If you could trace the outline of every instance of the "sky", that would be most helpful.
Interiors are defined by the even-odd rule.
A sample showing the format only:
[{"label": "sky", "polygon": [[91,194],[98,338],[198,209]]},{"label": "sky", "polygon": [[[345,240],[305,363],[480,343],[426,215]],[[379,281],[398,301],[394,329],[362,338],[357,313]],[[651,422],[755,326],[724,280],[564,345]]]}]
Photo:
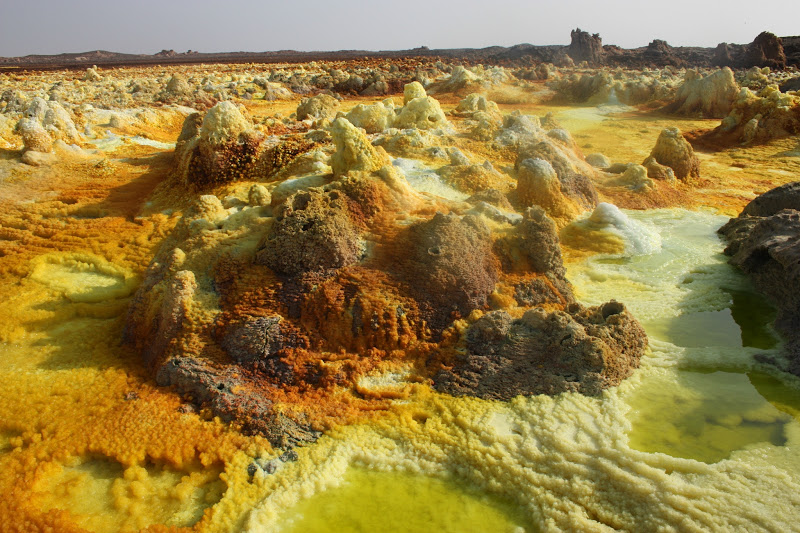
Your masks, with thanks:
[{"label": "sky", "polygon": [[614,44],[627,48],[644,46],[657,37],[674,46],[714,46],[720,42],[748,44],[764,29],[780,36],[800,35],[800,0],[772,0],[766,3],[737,0],[670,0],[657,2],[610,0],[563,0],[558,2],[534,0],[406,0],[395,2],[344,0],[157,0],[107,1],[88,0],[7,0],[0,11],[0,57],[102,50],[152,54],[168,48],[182,53],[190,49],[203,52],[298,50],[393,50],[427,46],[431,48],[479,48],[492,45],[537,44],[569,44],[571,30],[577,27],[601,35],[604,44]]}]

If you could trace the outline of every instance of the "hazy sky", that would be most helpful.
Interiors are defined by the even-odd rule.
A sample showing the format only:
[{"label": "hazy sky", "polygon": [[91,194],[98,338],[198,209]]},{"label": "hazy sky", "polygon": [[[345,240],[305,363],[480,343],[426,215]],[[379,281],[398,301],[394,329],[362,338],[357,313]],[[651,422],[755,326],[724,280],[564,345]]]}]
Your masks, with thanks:
[{"label": "hazy sky", "polygon": [[713,46],[720,42],[748,43],[764,29],[782,36],[800,34],[800,0],[773,0],[766,2],[731,0],[662,0],[658,2],[607,0],[518,1],[506,0],[410,0],[391,2],[347,0],[234,0],[134,0],[125,2],[86,0],[6,0],[0,12],[0,56],[90,51],[97,49],[135,53],[154,53],[166,48],[182,52],[189,49],[205,52],[223,51],[320,50],[361,49],[377,50],[405,49],[425,45],[432,48],[504,46],[527,42],[534,44],[568,44],[570,30],[576,27],[602,35],[604,44],[616,44],[627,48],[643,46],[656,37],[675,45]]}]

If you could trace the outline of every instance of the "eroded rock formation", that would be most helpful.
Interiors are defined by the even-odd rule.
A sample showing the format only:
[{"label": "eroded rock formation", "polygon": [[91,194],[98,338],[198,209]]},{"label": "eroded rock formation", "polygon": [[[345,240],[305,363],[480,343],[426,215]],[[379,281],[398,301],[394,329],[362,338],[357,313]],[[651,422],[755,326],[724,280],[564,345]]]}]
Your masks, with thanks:
[{"label": "eroded rock formation", "polygon": [[787,370],[800,376],[800,275],[800,182],[793,182],[768,191],[748,204],[737,218],[732,219],[718,231],[730,242],[724,253],[732,257],[729,262],[751,277],[758,289],[765,294],[778,309],[778,316],[775,322],[776,329],[786,337]]},{"label": "eroded rock formation", "polygon": [[474,396],[489,399],[508,400],[518,395],[553,394],[564,392],[579,392],[589,395],[597,395],[607,388],[618,384],[636,368],[647,344],[647,337],[643,329],[622,304],[612,301],[597,307],[584,308],[578,304],[572,304],[564,311],[548,312],[539,307],[529,310],[518,320],[502,311],[490,312],[473,324],[466,332],[467,355],[453,362],[452,368],[443,370],[435,377],[436,389],[450,394]]},{"label": "eroded rock formation", "polygon": [[236,180],[266,177],[283,166],[296,156],[308,150],[314,143],[300,136],[293,136],[283,139],[266,135],[254,125],[236,105],[229,101],[224,101],[217,104],[204,115],[193,113],[186,118],[175,148],[175,178],[184,184],[202,188]]},{"label": "eroded rock formation", "polygon": [[732,70],[727,67],[704,76],[693,70],[687,71],[683,84],[680,86],[673,102],[666,107],[668,111],[681,115],[691,115],[709,118],[723,118],[729,113],[739,92],[739,88],[734,78]]},{"label": "eroded rock formation", "polygon": [[643,164],[648,167],[648,176],[652,170],[654,179],[669,179],[668,173],[662,172],[660,168],[654,165],[653,162],[670,168],[677,179],[684,180],[700,176],[699,161],[688,141],[684,137],[678,128],[673,127],[662,130],[650,155]]},{"label": "eroded rock formation", "polygon": [[602,40],[599,34],[590,34],[578,28],[571,32],[571,42],[567,52],[570,57],[577,63],[585,61],[591,64],[597,64],[602,63],[603,57],[603,51]]}]

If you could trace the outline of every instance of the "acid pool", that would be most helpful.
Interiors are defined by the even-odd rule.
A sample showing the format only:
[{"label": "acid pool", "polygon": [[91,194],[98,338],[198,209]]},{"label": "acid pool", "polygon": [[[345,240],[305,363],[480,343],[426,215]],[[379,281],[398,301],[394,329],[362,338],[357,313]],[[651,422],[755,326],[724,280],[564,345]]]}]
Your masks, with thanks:
[{"label": "acid pool", "polygon": [[401,472],[381,472],[351,467],[340,486],[317,494],[303,501],[286,513],[279,522],[282,531],[294,533],[329,532],[354,533],[384,531],[403,533],[430,531],[460,533],[481,533],[489,531],[500,533],[520,533],[533,530],[526,523],[524,515],[507,502],[491,497],[454,480],[420,476]]},{"label": "acid pool", "polygon": [[[645,327],[657,358],[651,362],[663,368],[641,372],[642,384],[626,396],[626,401],[632,406],[630,443],[633,448],[712,463],[726,458],[734,451],[765,442],[779,447],[787,442],[783,429],[793,418],[771,403],[754,384],[769,381],[785,403],[799,403],[796,390],[782,385],[778,379],[757,371],[753,356],[760,350],[772,350],[778,346],[778,336],[769,325],[775,316],[774,311],[741,274],[726,263],[728,258],[721,253],[724,245],[714,231],[728,219],[708,213],[671,209],[620,213],[620,221],[609,222],[610,232],[624,225],[628,249],[645,251],[592,258],[570,270],[580,298],[594,304],[612,297],[625,302]],[[637,244],[642,241],[653,242],[652,236],[656,231],[661,237],[658,247],[643,247]]]}]

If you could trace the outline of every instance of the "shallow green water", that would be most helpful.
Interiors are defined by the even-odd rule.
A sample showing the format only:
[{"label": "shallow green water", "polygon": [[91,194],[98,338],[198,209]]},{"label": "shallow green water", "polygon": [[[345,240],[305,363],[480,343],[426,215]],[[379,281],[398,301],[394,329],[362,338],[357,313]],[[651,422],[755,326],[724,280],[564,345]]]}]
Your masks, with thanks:
[{"label": "shallow green water", "polygon": [[[631,448],[713,463],[729,457],[733,451],[768,443],[779,447],[786,443],[785,426],[800,410],[796,410],[798,391],[773,376],[753,371],[753,349],[772,350],[779,345],[778,339],[770,325],[776,316],[774,310],[741,273],[730,267],[721,252],[723,245],[714,231],[725,219],[712,214],[672,209],[625,213],[642,232],[657,231],[662,244],[655,252],[593,258],[574,270],[582,296],[593,304],[614,297],[626,303],[644,325],[658,358],[666,359],[656,365],[668,367],[658,371],[644,369],[639,371],[642,382],[624,398],[631,407],[629,416],[632,426],[629,436]],[[628,232],[636,236],[636,227]]]},{"label": "shallow green water", "polygon": [[[680,370],[663,376],[648,378],[628,400],[634,408],[630,415],[633,428],[629,435],[631,448],[648,452],[661,452],[677,457],[689,458],[711,463],[727,458],[734,451],[765,442],[778,446],[786,444],[784,428],[792,417],[777,408],[760,394],[752,384],[748,374],[717,371],[708,373]],[[756,380],[766,380],[768,376],[754,374]],[[772,386],[781,387],[776,379]]]},{"label": "shallow green water", "polygon": [[732,317],[740,328],[742,346],[764,349],[770,349],[776,347],[778,340],[776,335],[770,326],[776,316],[776,311],[766,300],[763,296],[750,290],[738,290],[728,289],[732,299],[730,310]]},{"label": "shallow green water", "polygon": [[404,532],[479,533],[489,532],[506,533],[518,533],[535,531],[524,520],[521,512],[505,501],[487,495],[454,480],[429,477],[400,472],[381,472],[351,467],[340,486],[318,493],[295,506],[281,517],[282,531],[294,533],[351,533]]}]

